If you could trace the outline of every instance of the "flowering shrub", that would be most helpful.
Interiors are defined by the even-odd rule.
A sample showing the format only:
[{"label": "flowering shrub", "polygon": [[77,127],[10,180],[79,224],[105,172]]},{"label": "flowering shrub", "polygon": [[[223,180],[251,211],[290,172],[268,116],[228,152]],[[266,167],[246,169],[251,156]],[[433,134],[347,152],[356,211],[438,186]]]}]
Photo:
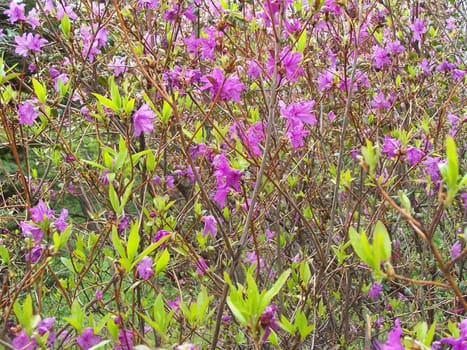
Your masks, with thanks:
[{"label": "flowering shrub", "polygon": [[465,4],[460,2],[267,0],[261,1],[140,0],[118,1],[0,1],[2,28],[0,32],[0,170],[1,174],[0,291],[0,349],[181,349],[420,348],[466,348],[465,221],[467,207],[466,144]]}]

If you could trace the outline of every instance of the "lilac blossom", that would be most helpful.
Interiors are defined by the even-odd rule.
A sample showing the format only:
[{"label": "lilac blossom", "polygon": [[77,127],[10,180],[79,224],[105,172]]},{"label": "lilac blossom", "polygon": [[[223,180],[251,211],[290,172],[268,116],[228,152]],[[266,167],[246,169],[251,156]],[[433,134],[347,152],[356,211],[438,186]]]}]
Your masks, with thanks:
[{"label": "lilac blossom", "polygon": [[137,270],[138,276],[142,279],[146,280],[152,277],[154,274],[153,267],[152,269],[153,262],[152,258],[148,256],[141,258],[141,260],[137,266]]},{"label": "lilac blossom", "polygon": [[101,337],[95,334],[93,328],[91,327],[87,327],[89,328],[84,328],[82,334],[78,337],[76,338],[76,342],[83,350],[87,350],[101,342]]},{"label": "lilac blossom", "polygon": [[25,125],[29,125],[29,126],[33,125],[35,121],[39,114],[32,103],[31,102],[33,101],[27,101],[22,104],[18,106],[19,122],[20,124]]},{"label": "lilac blossom", "polygon": [[204,222],[203,237],[206,237],[209,233],[213,238],[216,236],[217,232],[217,222],[214,216],[208,215],[210,216],[203,216],[202,221]]},{"label": "lilac blossom", "polygon": [[25,33],[21,36],[15,36],[15,41],[17,45],[15,47],[15,53],[21,56],[26,57],[30,51],[36,52],[40,52],[42,46],[48,42],[45,38],[42,38],[39,34]]},{"label": "lilac blossom", "polygon": [[133,115],[134,131],[134,135],[137,137],[144,133],[149,133],[154,131],[153,121],[156,117],[155,113],[152,110],[148,103],[144,103]]}]

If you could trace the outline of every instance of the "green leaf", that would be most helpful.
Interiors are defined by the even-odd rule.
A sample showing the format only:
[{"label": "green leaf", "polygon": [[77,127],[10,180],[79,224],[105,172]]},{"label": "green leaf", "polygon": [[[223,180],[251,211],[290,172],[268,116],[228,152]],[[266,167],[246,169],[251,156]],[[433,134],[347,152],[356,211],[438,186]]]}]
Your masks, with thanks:
[{"label": "green leaf", "polygon": [[112,100],[107,98],[104,96],[97,93],[92,93],[98,100],[101,104],[115,112],[118,112],[118,107]]},{"label": "green leaf", "polygon": [[64,35],[68,38],[70,33],[71,23],[69,18],[65,13],[61,20],[61,28]]},{"label": "green leaf", "polygon": [[118,231],[116,226],[114,224],[112,227],[112,238],[111,236],[112,242],[114,247],[118,253],[120,257],[125,258],[126,258],[125,250],[123,246],[122,242],[118,235]]},{"label": "green leaf", "polygon": [[109,182],[109,199],[112,207],[115,213],[119,216],[121,215],[122,211],[118,197],[118,196],[112,184],[112,182]]},{"label": "green leaf", "polygon": [[144,258],[144,257],[149,255],[162,244],[168,239],[169,239],[170,235],[166,235],[158,241],[154,243],[153,243],[148,247],[140,254],[138,256],[133,262],[131,265],[131,269],[133,269],[139,261]]},{"label": "green leaf", "polygon": [[134,257],[135,257],[139,247],[140,242],[139,227],[138,223],[133,223],[128,237],[127,246],[127,256],[129,260],[129,261],[133,261]]},{"label": "green leaf", "polygon": [[33,88],[34,92],[41,103],[46,104],[46,90],[44,86],[37,80],[34,78],[32,78]]},{"label": "green leaf", "polygon": [[375,263],[379,265],[381,261],[385,261],[389,259],[391,255],[391,241],[388,233],[386,228],[382,222],[378,221],[375,226],[374,231],[373,246],[375,254],[376,259]]},{"label": "green leaf", "polygon": [[2,259],[2,263],[8,265],[10,264],[10,256],[8,250],[4,245],[0,245],[0,258]]},{"label": "green leaf", "polygon": [[372,267],[374,266],[373,259],[373,253],[372,249],[365,232],[362,231],[360,235],[353,227],[349,227],[349,239],[354,250],[359,258],[368,265]]},{"label": "green leaf", "polygon": [[278,294],[280,290],[283,286],[287,280],[292,270],[288,269],[287,270],[283,272],[276,282],[274,284],[265,294],[262,300],[261,301],[262,304],[266,306],[269,305],[274,296]]},{"label": "green leaf", "polygon": [[238,307],[236,303],[237,302],[233,300],[231,296],[228,296],[227,299],[227,303],[234,316],[239,322],[242,326],[246,326],[248,323],[245,317]]},{"label": "green leaf", "polygon": [[304,29],[301,34],[298,40],[297,44],[297,48],[300,53],[303,53],[306,47],[307,41],[307,31],[308,30]]},{"label": "green leaf", "polygon": [[156,260],[156,266],[155,270],[156,274],[157,274],[164,270],[168,264],[170,258],[170,254],[168,250],[166,249],[164,249],[160,255]]}]

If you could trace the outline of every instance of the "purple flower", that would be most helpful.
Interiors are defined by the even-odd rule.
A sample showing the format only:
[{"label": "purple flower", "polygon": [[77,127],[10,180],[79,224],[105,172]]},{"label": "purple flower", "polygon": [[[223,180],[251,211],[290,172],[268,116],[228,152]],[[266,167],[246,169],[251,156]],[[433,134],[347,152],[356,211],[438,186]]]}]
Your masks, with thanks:
[{"label": "purple flower", "polygon": [[391,62],[388,50],[377,45],[373,46],[373,55],[372,55],[374,63],[376,68],[380,69],[386,65],[389,65]]},{"label": "purple flower", "polygon": [[383,153],[387,154],[388,158],[391,159],[397,157],[399,154],[400,156],[401,142],[397,139],[389,137],[389,135],[385,135],[385,138],[382,150]]},{"label": "purple flower", "polygon": [[64,208],[63,208],[59,217],[59,218],[55,220],[54,224],[57,229],[61,232],[63,232],[68,227],[68,223],[67,225],[66,220],[68,216],[68,210]]},{"label": "purple flower", "polygon": [[279,328],[275,314],[277,310],[277,306],[273,304],[270,304],[272,305],[267,306],[261,315],[259,320],[262,328],[263,328],[265,332],[263,337],[263,341],[266,341],[269,336],[271,332],[271,330],[278,330]]},{"label": "purple flower", "polygon": [[118,338],[118,342],[115,346],[115,350],[132,350],[133,348],[133,334],[131,331],[120,329],[119,332]]},{"label": "purple flower", "polygon": [[448,72],[452,70],[456,67],[456,65],[446,60],[437,65],[436,70],[436,71],[441,72]]},{"label": "purple flower", "polygon": [[165,183],[169,189],[173,189],[175,186],[175,180],[174,176],[170,175],[166,175],[164,179]]},{"label": "purple flower", "polygon": [[259,268],[260,270],[265,266],[264,261],[260,256],[259,259],[255,251],[250,251],[246,252],[246,257],[242,261],[253,265],[256,264],[257,266],[258,264],[257,269]]},{"label": "purple flower", "polygon": [[103,293],[102,290],[98,289],[97,291],[96,289],[95,296],[96,301],[101,301],[103,297]]},{"label": "purple flower", "polygon": [[[153,239],[153,242],[158,242],[160,240],[164,237],[170,235],[170,232],[166,230],[158,230]],[[165,243],[160,246],[161,248],[165,247],[166,243]]]},{"label": "purple flower", "polygon": [[202,220],[204,221],[203,237],[207,236],[209,233],[213,238],[216,236],[217,230],[217,222],[214,216],[208,215],[210,216],[203,216]]},{"label": "purple flower", "polygon": [[197,261],[197,272],[200,276],[204,275],[204,274],[208,269],[208,267],[205,261],[201,256]]},{"label": "purple flower", "polygon": [[[302,54],[299,52],[292,52],[286,45],[279,55],[279,64],[278,68],[279,80],[282,76],[281,69],[285,70],[285,74],[286,78],[290,81],[297,81],[298,77],[304,74],[303,69],[299,65],[302,59]],[[269,59],[267,63],[268,73],[272,76],[274,69],[274,55],[269,52]]]},{"label": "purple flower", "polygon": [[101,340],[101,337],[95,334],[93,328],[89,327],[84,329],[81,335],[77,338],[76,339],[77,344],[84,350],[87,350],[93,346],[98,344]]},{"label": "purple flower", "polygon": [[396,40],[388,43],[387,46],[388,49],[390,53],[396,54],[401,53],[405,51],[405,47],[401,44],[399,40],[398,39]]},{"label": "purple flower", "polygon": [[382,285],[380,283],[374,282],[376,283],[373,283],[368,292],[368,296],[373,299],[378,299],[383,289]]},{"label": "purple flower", "polygon": [[310,132],[310,131],[303,128],[304,126],[302,122],[298,120],[294,119],[288,119],[286,125],[287,130],[286,134],[290,141],[292,145],[293,150],[295,150],[305,145],[304,139]]},{"label": "purple flower", "polygon": [[144,133],[151,133],[154,129],[153,121],[156,117],[155,113],[152,110],[148,103],[144,103],[133,115],[134,131],[134,135],[137,137]]},{"label": "purple flower", "polygon": [[325,70],[325,71],[318,75],[317,82],[318,80],[318,91],[325,91],[330,90],[334,82],[334,72],[327,70]]},{"label": "purple flower", "polygon": [[370,104],[372,104],[370,105],[378,110],[383,109],[388,109],[391,107],[391,103],[389,99],[386,98],[383,92],[379,92],[378,94],[373,97],[373,99]]},{"label": "purple flower", "polygon": [[178,310],[180,306],[179,304],[181,300],[180,294],[175,300],[168,300],[167,303],[171,309],[173,309]]},{"label": "purple flower", "polygon": [[379,348],[387,350],[404,350],[404,346],[401,343],[400,338],[402,334],[402,330],[400,326],[400,320],[398,317],[395,321],[395,323],[394,328],[389,332],[388,337],[388,341],[384,343],[380,343],[376,341],[376,342],[379,346]]},{"label": "purple flower", "polygon": [[148,256],[146,256],[138,263],[137,268],[137,272],[140,278],[146,280],[152,277],[154,274],[153,267],[152,269],[153,262],[152,258]]},{"label": "purple flower", "polygon": [[129,220],[128,216],[124,215],[122,215],[118,223],[117,230],[120,235],[125,229],[129,227]]},{"label": "purple flower", "polygon": [[21,56],[26,57],[29,51],[40,52],[42,46],[49,41],[43,38],[39,34],[25,33],[21,36],[15,36],[16,47],[15,48],[15,53]]},{"label": "purple flower", "polygon": [[33,125],[35,120],[38,116],[39,114],[32,103],[29,101],[27,101],[22,104],[18,106],[19,122],[20,124],[24,125]]},{"label": "purple flower", "polygon": [[255,80],[259,75],[260,77],[261,69],[257,62],[253,60],[250,60],[247,72],[247,75]]},{"label": "purple flower", "polygon": [[35,343],[30,339],[24,330],[20,332],[20,334],[15,337],[12,342],[13,346],[17,349],[26,350],[34,350],[36,347]]},{"label": "purple flower", "polygon": [[280,111],[281,115],[288,119],[297,120],[306,124],[314,125],[318,123],[315,115],[312,111],[315,104],[315,100],[310,100],[308,101],[301,101],[297,103],[291,103],[286,107],[284,103],[280,103],[281,108]]},{"label": "purple flower", "polygon": [[[55,318],[53,317],[51,318],[47,318],[43,319],[37,324],[36,329],[36,331],[40,334],[38,335],[43,335],[48,332],[51,332],[53,326],[55,321]],[[51,333],[50,335],[49,333],[49,339],[50,337]],[[50,341],[50,339],[47,340]]]},{"label": "purple flower", "polygon": [[114,56],[111,63],[109,63],[108,67],[113,70],[115,78],[116,77],[117,77],[121,74],[125,72],[126,72],[127,68],[125,61],[125,57],[118,56]]},{"label": "purple flower", "polygon": [[219,93],[220,99],[225,100],[232,100],[236,102],[240,102],[240,94],[244,89],[244,85],[237,76],[233,76],[229,78],[224,78],[223,71],[219,68],[215,68],[210,75],[206,75],[201,78],[201,82],[206,84],[200,89],[202,90],[210,89],[213,101]]},{"label": "purple flower", "polygon": [[43,250],[43,246],[42,245],[38,245],[34,247],[33,247],[30,252],[29,254],[29,258],[31,262],[32,263],[36,263],[39,259],[41,255]]},{"label": "purple flower", "polygon": [[437,182],[440,178],[440,174],[439,165],[443,163],[442,162],[439,157],[433,157],[427,156],[423,164],[425,167],[425,171],[430,177],[433,182]]},{"label": "purple flower", "polygon": [[21,220],[20,225],[22,232],[23,237],[31,236],[36,244],[39,243],[42,239],[44,233],[43,232],[40,228],[32,224],[27,223]]},{"label": "purple flower", "polygon": [[15,23],[17,21],[22,20],[26,20],[26,17],[24,12],[25,10],[25,4],[20,4],[16,1],[14,0],[9,3],[9,9],[4,11],[3,13],[8,16],[11,24]]},{"label": "purple flower", "polygon": [[410,24],[410,28],[413,32],[413,38],[412,36],[413,41],[421,41],[423,35],[426,31],[425,23],[424,23],[423,19],[417,18],[415,18],[414,22],[411,26]]},{"label": "purple flower", "polygon": [[467,347],[467,319],[465,319],[458,324],[460,332],[460,334],[459,338],[454,337],[450,337],[444,338],[440,340],[440,343],[444,344],[448,344],[452,346],[450,350],[465,350]]},{"label": "purple flower", "polygon": [[48,208],[48,207],[45,202],[41,199],[35,207],[30,208],[30,212],[32,220],[36,223],[38,223],[43,222],[45,218],[49,219],[54,215],[55,211]]},{"label": "purple flower", "polygon": [[238,192],[240,191],[240,180],[243,173],[239,170],[231,168],[225,155],[225,153],[221,153],[215,157],[213,161],[213,165],[215,169],[214,175],[216,178],[217,190],[214,196],[214,198],[218,203],[221,207],[224,207],[226,198],[231,188],[232,188]]},{"label": "purple flower", "polygon": [[410,166],[413,166],[419,162],[423,157],[425,155],[424,152],[415,147],[408,147],[406,151],[406,160],[409,162]]},{"label": "purple flower", "polygon": [[457,258],[460,254],[462,249],[462,246],[460,242],[458,241],[457,240],[451,248],[451,257],[453,260]]}]

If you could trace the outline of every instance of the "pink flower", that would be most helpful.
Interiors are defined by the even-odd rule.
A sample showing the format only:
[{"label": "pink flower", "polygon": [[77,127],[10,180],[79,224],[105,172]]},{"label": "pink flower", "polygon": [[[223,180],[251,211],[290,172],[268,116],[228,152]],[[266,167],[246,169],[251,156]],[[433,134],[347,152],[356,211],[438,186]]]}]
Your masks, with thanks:
[{"label": "pink flower", "polygon": [[153,121],[156,117],[155,113],[152,110],[148,103],[144,103],[133,115],[134,131],[134,135],[137,137],[144,133],[151,133],[154,129]]},{"label": "pink flower", "polygon": [[237,76],[233,76],[229,78],[224,78],[223,71],[219,68],[215,68],[211,74],[203,76],[200,81],[206,84],[200,89],[203,90],[209,89],[212,96],[213,101],[219,93],[219,98],[226,101],[228,100],[232,100],[239,103],[241,93],[244,89],[244,85]]},{"label": "pink flower", "polygon": [[19,119],[19,123],[23,125],[33,125],[35,120],[38,116],[39,114],[32,103],[31,102],[33,101],[27,101],[22,104],[18,106]]},{"label": "pink flower", "polygon": [[213,161],[213,165],[215,169],[214,175],[216,178],[217,189],[214,198],[218,203],[222,207],[224,207],[227,196],[230,191],[230,188],[232,188],[238,192],[240,191],[240,180],[243,173],[239,170],[231,168],[225,155],[225,153],[221,153],[215,157]]},{"label": "pink flower", "polygon": [[297,103],[291,103],[286,107],[282,101],[280,104],[281,108],[280,111],[281,115],[288,119],[297,120],[306,124],[314,125],[318,123],[315,115],[312,111],[314,106],[316,102],[313,100],[308,101],[301,101]]},{"label": "pink flower", "polygon": [[209,234],[213,237],[215,237],[217,232],[217,222],[213,215],[212,217],[211,215],[209,216],[203,216],[202,221],[204,221],[204,224],[203,237],[207,236]]},{"label": "pink flower", "polygon": [[400,338],[402,334],[402,330],[400,326],[400,320],[398,317],[395,321],[395,323],[394,328],[389,332],[388,337],[388,341],[384,343],[379,343],[378,341],[374,341],[378,344],[379,348],[390,350],[404,350],[404,346],[401,343]]},{"label": "pink flower", "polygon": [[380,69],[386,65],[389,65],[391,62],[388,50],[377,45],[373,46],[373,55],[372,55],[374,63],[376,68]]},{"label": "pink flower", "polygon": [[16,21],[25,20],[26,20],[26,17],[24,12],[25,10],[25,4],[20,4],[16,1],[14,0],[9,3],[9,9],[4,11],[3,13],[9,17],[9,20],[11,24],[15,23]]},{"label": "pink flower", "polygon": [[385,138],[382,150],[383,153],[387,154],[388,158],[390,159],[395,158],[400,155],[401,143],[398,139],[392,138],[388,136],[390,135],[385,135]]},{"label": "pink flower", "polygon": [[458,241],[457,240],[451,248],[451,257],[452,259],[456,259],[460,254],[462,250],[462,246],[460,242]]},{"label": "pink flower", "polygon": [[318,84],[318,90],[321,91],[325,91],[330,90],[332,86],[334,81],[334,72],[327,70],[325,70],[325,71],[318,75],[318,80],[317,78]]},{"label": "pink flower", "polygon": [[[285,74],[286,78],[290,81],[295,81],[304,74],[303,70],[299,65],[302,59],[302,54],[299,52],[292,52],[287,45],[280,53],[279,56],[278,69],[279,67],[278,74],[279,75],[278,79],[282,78],[281,68],[285,69]],[[268,73],[272,76],[274,69],[274,55],[269,52],[269,59],[267,63]]]},{"label": "pink flower", "polygon": [[406,160],[409,162],[410,166],[413,166],[419,162],[423,157],[425,155],[424,152],[415,147],[408,147],[406,151]]},{"label": "pink flower", "polygon": [[108,67],[113,70],[114,74],[115,78],[116,77],[125,72],[126,72],[127,68],[125,61],[125,57],[118,56],[114,56],[111,63],[109,63]]},{"label": "pink flower", "polygon": [[16,47],[15,48],[15,53],[21,56],[26,57],[29,51],[40,52],[42,46],[49,41],[43,38],[39,34],[25,33],[21,36],[15,36]]},{"label": "pink flower", "polygon": [[388,109],[391,107],[391,103],[389,99],[387,98],[386,97],[383,92],[379,92],[378,94],[373,97],[373,99],[370,104],[373,107],[378,110],[384,109]]},{"label": "pink flower", "polygon": [[208,269],[208,267],[205,261],[201,256],[197,261],[197,272],[200,276],[204,275],[204,274]]},{"label": "pink flower", "polygon": [[68,216],[68,210],[64,208],[63,208],[59,217],[59,218],[56,219],[54,223],[55,227],[61,232],[63,232],[68,226],[67,222],[66,224],[66,219]]},{"label": "pink flower", "polygon": [[410,28],[413,32],[413,38],[412,36],[413,41],[421,41],[422,39],[423,34],[427,32],[423,19],[417,18],[415,18],[414,22],[411,26],[410,24]]},{"label": "pink flower", "polygon": [[146,280],[152,277],[154,274],[153,267],[152,269],[153,262],[152,258],[148,256],[142,258],[141,261],[140,261],[137,266],[137,270],[138,276],[142,279]]},{"label": "pink flower", "polygon": [[38,204],[34,207],[30,208],[30,212],[32,220],[36,223],[38,223],[43,222],[45,218],[49,219],[54,215],[55,211],[48,208],[46,204],[43,200],[39,200]]},{"label": "pink flower", "polygon": [[95,334],[93,328],[89,327],[85,328],[80,336],[76,338],[76,342],[83,350],[87,350],[96,345],[101,341],[101,337]]},{"label": "pink flower", "polygon": [[374,283],[373,283],[368,292],[368,296],[373,299],[378,299],[383,289],[382,285],[376,282]]},{"label": "pink flower", "polygon": [[32,237],[35,243],[37,244],[41,241],[44,234],[42,230],[38,227],[33,224],[28,223],[21,220],[20,225],[22,232],[21,232],[24,237],[28,237],[28,236]]}]

